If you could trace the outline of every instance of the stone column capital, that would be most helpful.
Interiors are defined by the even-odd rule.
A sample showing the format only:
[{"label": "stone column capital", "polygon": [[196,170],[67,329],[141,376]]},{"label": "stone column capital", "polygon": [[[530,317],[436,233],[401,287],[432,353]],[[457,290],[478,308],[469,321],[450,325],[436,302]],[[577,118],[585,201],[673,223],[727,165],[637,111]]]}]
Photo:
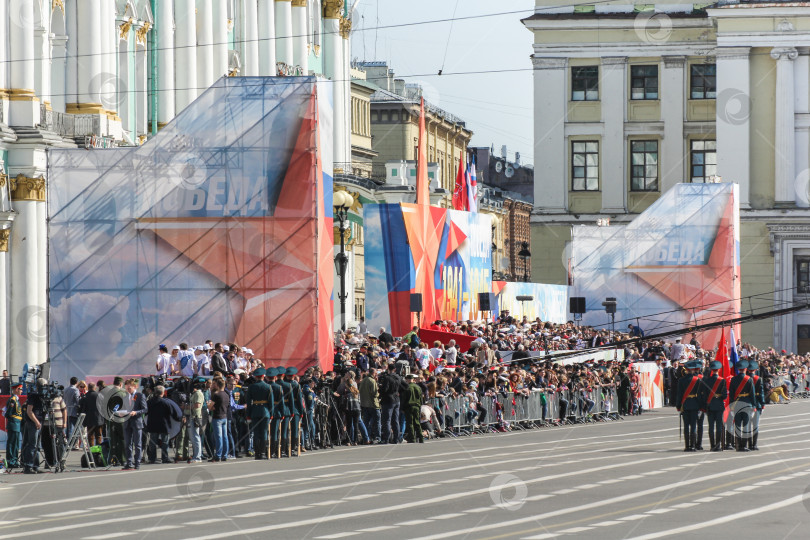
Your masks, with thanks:
[{"label": "stone column capital", "polygon": [[343,0],[323,0],[323,15],[325,19],[340,19],[342,15],[343,7]]},{"label": "stone column capital", "polygon": [[795,60],[798,56],[798,52],[796,48],[792,47],[776,47],[771,50],[770,55],[774,60]]},{"label": "stone column capital", "polygon": [[0,253],[4,252],[8,252],[11,229],[9,227],[4,229],[0,229]]},{"label": "stone column capital", "polygon": [[292,0],[292,7],[306,7],[308,0]]},{"label": "stone column capital", "polygon": [[352,22],[349,18],[341,17],[339,25],[339,33],[343,39],[348,39],[351,32]]},{"label": "stone column capital", "polygon": [[11,179],[11,199],[15,201],[45,201],[46,197],[45,181],[44,177],[34,178],[29,178],[22,174],[18,174],[16,177]]}]

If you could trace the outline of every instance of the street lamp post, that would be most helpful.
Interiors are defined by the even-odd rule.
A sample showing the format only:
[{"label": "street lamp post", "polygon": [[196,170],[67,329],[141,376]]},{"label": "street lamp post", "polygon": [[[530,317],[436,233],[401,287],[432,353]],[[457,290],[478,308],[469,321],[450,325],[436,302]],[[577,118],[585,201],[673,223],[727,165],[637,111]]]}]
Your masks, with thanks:
[{"label": "street lamp post", "polygon": [[335,216],[338,220],[339,224],[340,238],[340,250],[339,254],[335,256],[335,262],[340,282],[339,302],[340,306],[341,330],[345,332],[346,328],[346,300],[348,296],[346,290],[346,276],[348,261],[348,257],[345,252],[345,232],[348,227],[348,211],[354,203],[353,197],[344,191],[339,191],[334,193],[334,202]]},{"label": "street lamp post", "polygon": [[531,257],[531,253],[528,248],[529,246],[528,242],[524,241],[521,244],[521,249],[518,253],[518,257],[519,257],[523,260],[524,268],[524,277],[523,281],[528,283],[528,261]]}]

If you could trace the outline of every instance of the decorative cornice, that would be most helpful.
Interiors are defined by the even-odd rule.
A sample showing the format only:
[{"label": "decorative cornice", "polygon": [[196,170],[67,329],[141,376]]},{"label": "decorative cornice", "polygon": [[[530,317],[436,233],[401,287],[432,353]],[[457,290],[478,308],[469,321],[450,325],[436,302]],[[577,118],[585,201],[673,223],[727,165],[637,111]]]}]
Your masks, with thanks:
[{"label": "decorative cornice", "polygon": [[352,22],[349,18],[341,18],[339,25],[339,33],[343,39],[348,39],[351,32]]},{"label": "decorative cornice", "polygon": [[7,228],[5,229],[0,229],[0,252],[8,252],[9,246],[9,242],[11,229]]},{"label": "decorative cornice", "polygon": [[142,26],[136,30],[136,44],[140,44],[146,47],[146,38],[147,34],[151,27],[151,23],[147,21],[148,22],[144,22]]},{"label": "decorative cornice", "polygon": [[45,180],[43,177],[35,178],[26,177],[24,174],[20,174],[11,180],[11,199],[17,201],[45,201],[46,197]]},{"label": "decorative cornice", "polygon": [[628,57],[604,57],[600,60],[603,66],[624,66],[628,62]]},{"label": "decorative cornice", "polygon": [[308,0],[292,0],[292,7],[306,7],[307,3]]},{"label": "decorative cornice", "polygon": [[770,253],[773,255],[781,251],[781,241],[785,239],[801,239],[805,240],[810,239],[810,224],[767,224],[769,235]]},{"label": "decorative cornice", "polygon": [[534,69],[538,70],[549,69],[565,69],[569,60],[564,57],[541,57],[533,56],[532,61]]},{"label": "decorative cornice", "polygon": [[798,51],[793,47],[776,47],[771,50],[770,54],[771,58],[778,61],[782,59],[789,60],[795,60],[798,56]]},{"label": "decorative cornice", "polygon": [[324,19],[340,19],[342,14],[343,8],[343,0],[323,0],[323,15]]},{"label": "decorative cornice", "polygon": [[732,59],[749,59],[751,47],[718,47],[715,51],[715,56],[717,60]]},{"label": "decorative cornice", "polygon": [[664,68],[683,68],[685,64],[686,60],[686,56],[670,56],[668,55],[663,57]]},{"label": "decorative cornice", "polygon": [[129,17],[129,19],[121,24],[119,28],[119,40],[127,40],[130,31],[133,24],[133,19]]}]

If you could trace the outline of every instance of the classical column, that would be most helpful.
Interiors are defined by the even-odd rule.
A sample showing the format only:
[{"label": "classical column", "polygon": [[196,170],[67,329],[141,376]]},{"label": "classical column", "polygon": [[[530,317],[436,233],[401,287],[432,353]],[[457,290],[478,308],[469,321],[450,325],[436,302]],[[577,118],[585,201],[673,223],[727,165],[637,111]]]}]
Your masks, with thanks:
[{"label": "classical column", "polygon": [[795,163],[794,70],[793,62],[798,56],[797,50],[792,47],[778,47],[771,50],[771,56],[776,62],[775,125],[774,141],[775,155],[775,206],[795,205]]},{"label": "classical column", "polygon": [[50,87],[51,88],[50,97],[52,107],[58,111],[65,111],[66,94],[70,92],[66,78],[66,74],[68,50],[67,47],[68,39],[68,35],[56,35],[51,39],[53,51]]},{"label": "classical column", "polygon": [[195,4],[194,0],[174,0],[176,33],[175,48],[176,63],[175,68],[176,108],[178,113],[191,103],[198,96],[197,83],[196,24]]},{"label": "classical column", "polygon": [[100,102],[109,116],[116,116],[119,102],[117,92],[120,84],[116,67],[118,54],[119,28],[116,20],[114,0],[101,0],[100,26],[95,30],[100,32],[101,42],[101,48],[95,53],[101,55],[102,70],[100,79],[92,81],[100,96]]},{"label": "classical column", "polygon": [[277,74],[276,63],[276,47],[275,2],[261,1],[258,6],[259,30],[259,74],[263,76],[274,76]]},{"label": "classical column", "polygon": [[9,33],[8,52],[10,81],[8,86],[10,97],[8,124],[14,126],[33,126],[39,123],[40,118],[39,101],[35,93],[35,59],[36,53],[34,47],[34,3],[30,0],[9,0],[8,7],[9,18],[8,23]]},{"label": "classical column", "polygon": [[46,339],[47,333],[43,326],[45,319],[40,298],[39,243],[37,204],[45,200],[45,182],[43,178],[30,178],[21,174],[12,179],[12,190],[11,194],[16,214],[13,233],[11,237],[11,275],[9,324],[10,330],[9,371],[19,375],[24,364],[35,365],[40,363],[41,341]]},{"label": "classical column", "polygon": [[624,164],[625,149],[624,124],[626,105],[626,57],[604,57],[601,63],[601,86],[600,90],[601,108],[604,127],[604,135],[600,151],[601,167],[600,187],[602,194],[602,203],[601,212],[607,214],[624,213],[626,209],[626,194],[628,190]]},{"label": "classical column", "polygon": [[291,4],[292,18],[293,52],[293,61],[294,65],[300,66],[303,75],[308,75],[308,55],[307,12],[307,0],[292,0]]},{"label": "classical column", "polygon": [[76,35],[77,49],[77,103],[66,103],[66,112],[75,114],[103,112],[101,100],[99,81],[103,75],[102,35],[101,28],[102,21],[101,4],[100,0],[86,0],[77,4],[77,31]]},{"label": "classical column", "polygon": [[[8,15],[8,0],[0,0],[0,35],[5,36],[0,39],[0,66],[8,66],[8,42],[5,37],[8,33],[9,18]],[[0,100],[5,96],[5,90],[9,87],[6,67],[0,70]]]},{"label": "classical column", "polygon": [[343,116],[344,120],[344,125],[342,141],[342,149],[343,153],[340,157],[340,160],[347,164],[351,164],[351,124],[352,120],[351,105],[351,83],[350,68],[351,56],[350,37],[352,24],[350,19],[342,18],[340,22],[340,27],[342,55],[342,74],[340,78],[340,82],[343,87],[343,100],[341,104],[344,110]]},{"label": "classical column", "polygon": [[249,76],[255,76],[259,75],[259,64],[258,17],[257,4],[256,0],[243,0],[243,18],[240,22],[241,31],[242,69],[242,75]]},{"label": "classical column", "polygon": [[278,62],[283,62],[289,66],[294,66],[292,11],[291,0],[275,0],[275,10],[276,54],[276,58]]},{"label": "classical column", "polygon": [[685,56],[663,56],[663,72],[659,80],[659,100],[661,111],[661,119],[664,124],[664,137],[659,155],[659,181],[661,193],[665,192],[676,184],[684,181],[684,168],[685,164],[684,141],[683,125],[684,121],[684,98]]},{"label": "classical column", "polygon": [[[794,192],[796,205],[802,207],[810,207],[810,195],[808,181],[810,177],[810,125],[796,123],[794,136],[795,144],[794,154],[795,158],[794,185]],[[810,47],[801,47],[797,49],[799,55],[794,64],[794,110],[797,115],[807,115],[810,111]]]},{"label": "classical column", "polygon": [[45,179],[37,179],[37,184],[43,186],[43,191],[34,203],[36,214],[36,247],[37,251],[36,284],[38,299],[37,319],[31,321],[31,325],[37,329],[38,357],[39,364],[48,360],[47,322],[48,300],[48,240],[47,207],[45,200]]},{"label": "classical column", "polygon": [[174,24],[173,5],[171,1],[163,1],[157,3],[155,22],[157,35],[156,45],[158,56],[158,124],[160,128],[173,119],[175,115],[175,99],[176,95],[174,81],[174,68],[175,64],[174,47]]},{"label": "classical column", "polygon": [[739,183],[740,208],[749,208],[750,192],[750,160],[749,156],[751,103],[750,94],[750,82],[749,47],[718,47],[716,55],[716,77],[717,85],[716,112],[717,172],[725,181]]},{"label": "classical column", "polygon": [[213,16],[213,3],[209,0],[197,0],[196,16],[197,32],[197,85],[200,89],[200,92],[209,87],[215,81],[214,68],[214,39]]},{"label": "classical column", "polygon": [[326,77],[333,81],[333,132],[334,158],[335,168],[339,169],[345,166],[345,128],[347,121],[343,104],[346,98],[344,87],[341,81],[344,75],[343,64],[343,40],[340,34],[340,23],[343,4],[342,0],[324,0],[323,4],[324,14],[324,32],[325,36],[324,61],[324,70]]},{"label": "classical column", "polygon": [[78,94],[78,19],[78,9],[75,2],[68,2],[65,8],[65,26],[67,41],[66,41],[65,95],[63,98],[64,104],[64,108],[58,110],[65,110],[68,104],[75,104],[79,103]]},{"label": "classical column", "polygon": [[[11,228],[11,221],[6,220],[2,220],[3,227],[0,231],[0,369],[8,369],[8,352],[9,336],[8,313],[8,256]],[[20,375],[17,373],[10,373],[13,375]],[[5,181],[0,178],[0,182]]]},{"label": "classical column", "polygon": [[48,21],[41,21],[42,25],[34,28],[34,35],[35,51],[33,51],[35,56],[35,92],[42,102],[50,106],[51,102],[51,60],[52,52],[50,28],[50,17]]},{"label": "classical column", "polygon": [[213,51],[214,81],[228,74],[228,52],[229,48],[228,31],[228,21],[227,10],[228,0],[213,0]]},{"label": "classical column", "polygon": [[536,56],[532,58],[534,70],[534,141],[535,155],[548,156],[548,159],[539,160],[535,166],[534,200],[535,210],[541,213],[565,213],[567,206],[567,195],[569,186],[567,160],[568,153],[564,127],[567,111],[567,101],[568,93],[566,83],[567,58],[545,58]]}]

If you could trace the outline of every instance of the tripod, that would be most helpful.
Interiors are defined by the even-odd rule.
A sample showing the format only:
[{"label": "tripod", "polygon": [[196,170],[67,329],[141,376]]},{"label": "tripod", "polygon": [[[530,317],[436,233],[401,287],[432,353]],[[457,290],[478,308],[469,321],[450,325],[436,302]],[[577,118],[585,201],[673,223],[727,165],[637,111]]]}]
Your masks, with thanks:
[{"label": "tripod", "polygon": [[88,468],[95,469],[95,462],[89,447],[87,436],[83,428],[83,424],[85,417],[85,413],[81,413],[77,420],[72,433],[70,434],[60,462],[61,470],[64,470],[67,459],[72,449],[77,442],[81,441],[83,452],[88,464]]},{"label": "tripod", "polygon": [[[48,405],[46,422],[43,424],[42,429],[47,428],[49,434],[53,463],[52,469],[54,473],[65,471],[66,450],[64,437],[60,428],[56,426],[55,417],[55,410],[53,406],[53,399]],[[43,459],[39,461],[40,465],[43,460],[50,466],[44,451],[45,442],[41,430],[40,433],[40,449],[43,455]]]}]

